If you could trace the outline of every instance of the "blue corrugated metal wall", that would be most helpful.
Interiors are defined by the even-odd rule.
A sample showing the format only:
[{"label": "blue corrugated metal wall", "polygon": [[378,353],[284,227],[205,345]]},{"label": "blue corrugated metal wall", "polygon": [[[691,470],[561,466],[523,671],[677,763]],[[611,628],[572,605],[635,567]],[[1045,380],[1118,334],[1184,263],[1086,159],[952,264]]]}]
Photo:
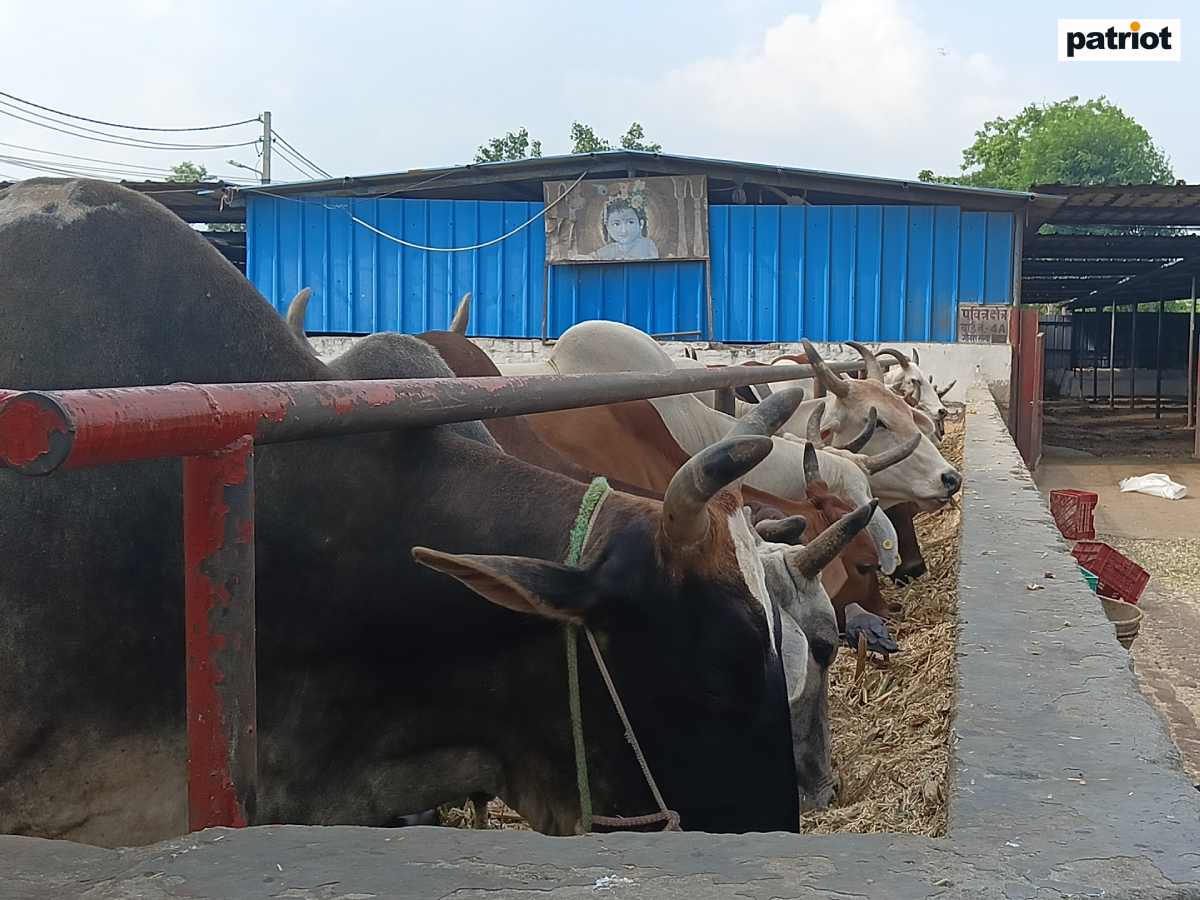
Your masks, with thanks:
[{"label": "blue corrugated metal wall", "polygon": [[[954,207],[858,206],[710,206],[710,228],[715,339],[729,341],[840,340],[953,340],[957,302],[1009,303],[1011,299],[1012,214],[963,212]],[[389,234],[428,246],[467,246],[498,238],[539,212],[542,204],[519,202],[273,197],[253,194],[247,199],[248,277],[281,312],[301,287],[314,288],[306,325],[311,332],[358,333],[386,330],[417,332],[445,327],[462,292],[474,293],[471,335],[538,338],[542,334],[544,233],[540,222],[493,246],[465,253],[434,253],[405,248],[351,221],[350,214]],[[618,319],[653,333],[707,333],[703,262],[596,264],[549,267],[548,333],[555,337],[575,322],[596,318]]]},{"label": "blue corrugated metal wall", "polygon": [[1013,216],[1009,213],[962,212],[956,207],[874,206],[724,206],[710,206],[710,224],[715,338],[726,341],[795,341],[801,336],[816,340],[877,340],[954,341],[958,302],[1004,304],[1011,302]]}]

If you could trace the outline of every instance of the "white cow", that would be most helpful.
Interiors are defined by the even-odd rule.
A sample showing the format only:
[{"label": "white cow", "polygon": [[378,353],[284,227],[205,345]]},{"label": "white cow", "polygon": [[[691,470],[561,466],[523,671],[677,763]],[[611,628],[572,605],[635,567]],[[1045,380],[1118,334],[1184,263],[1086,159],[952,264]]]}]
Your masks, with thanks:
[{"label": "white cow", "polygon": [[900,365],[888,368],[882,375],[881,380],[911,406],[924,412],[934,423],[939,440],[944,434],[944,424],[948,411],[942,400],[955,387],[956,379],[941,391],[937,389],[932,378],[919,367],[919,353],[914,347],[911,359],[902,352],[893,348],[885,348],[878,351],[878,355],[889,355],[894,357]]}]

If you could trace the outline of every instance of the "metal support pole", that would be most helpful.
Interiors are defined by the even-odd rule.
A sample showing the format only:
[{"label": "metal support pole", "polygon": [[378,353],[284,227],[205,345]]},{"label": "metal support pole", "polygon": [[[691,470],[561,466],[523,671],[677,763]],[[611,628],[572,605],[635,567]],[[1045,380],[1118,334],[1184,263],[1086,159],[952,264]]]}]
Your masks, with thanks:
[{"label": "metal support pole", "polygon": [[1195,366],[1196,334],[1197,279],[1193,274],[1191,282],[1191,306],[1189,318],[1188,371],[1185,379],[1187,383],[1188,399],[1187,427],[1195,427],[1196,423],[1196,395],[1193,377]]},{"label": "metal support pole", "polygon": [[1116,307],[1115,302],[1111,308],[1110,327],[1109,368],[1110,383],[1109,386],[1109,404],[1110,408],[1115,408],[1115,338],[1116,316]]},{"label": "metal support pole", "polygon": [[[1099,335],[1098,327],[1092,331],[1091,349],[1093,360],[1093,403],[1098,402],[1098,372],[1099,346],[1098,341]],[[1097,327],[1099,323],[1099,316],[1097,316]]]},{"label": "metal support pole", "polygon": [[1158,305],[1156,347],[1156,365],[1157,369],[1156,378],[1155,413],[1155,419],[1161,418],[1162,382],[1162,352],[1163,318],[1165,301],[1160,299]]},{"label": "metal support pole", "polygon": [[1136,350],[1137,322],[1138,304],[1134,303],[1132,308],[1131,325],[1130,350],[1130,388],[1129,409],[1135,409],[1136,387],[1136,375],[1137,359]]},{"label": "metal support pole", "polygon": [[271,111],[263,111],[261,118],[263,126],[261,183],[268,185],[271,181],[271,166],[273,131],[271,124]]},{"label": "metal support pole", "polygon": [[216,453],[183,458],[183,512],[184,516],[188,810],[189,829],[194,831],[214,826],[243,827],[254,823],[257,797],[256,671],[255,651],[253,439],[246,435]]}]

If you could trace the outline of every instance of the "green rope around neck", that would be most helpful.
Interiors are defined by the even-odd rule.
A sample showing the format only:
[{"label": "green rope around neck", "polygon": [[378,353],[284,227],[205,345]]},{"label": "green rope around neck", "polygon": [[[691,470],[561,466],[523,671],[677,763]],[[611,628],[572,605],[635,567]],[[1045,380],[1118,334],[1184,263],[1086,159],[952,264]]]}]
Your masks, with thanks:
[{"label": "green rope around neck", "polygon": [[[571,723],[575,754],[577,783],[580,799],[582,832],[587,833],[592,830],[593,816],[583,729],[578,664],[578,642],[579,626],[569,623],[564,630],[568,679],[568,691]],[[582,499],[577,516],[571,531],[565,564],[578,566],[598,506],[611,489],[606,479],[599,476],[593,479]]]}]

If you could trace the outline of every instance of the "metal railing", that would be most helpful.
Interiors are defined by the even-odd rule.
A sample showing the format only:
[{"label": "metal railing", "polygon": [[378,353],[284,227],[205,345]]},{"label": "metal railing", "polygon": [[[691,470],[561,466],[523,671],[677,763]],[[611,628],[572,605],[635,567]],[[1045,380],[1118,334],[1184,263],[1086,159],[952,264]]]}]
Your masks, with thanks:
[{"label": "metal railing", "polygon": [[[0,390],[0,466],[28,476],[141,460],[182,457],[189,829],[248,825],[257,784],[254,545],[254,447],[258,445],[527,414],[814,377],[811,365],[688,369],[658,374],[549,375],[464,378],[153,386],[44,392]],[[857,373],[864,368],[859,362],[829,362],[834,372]]]}]

